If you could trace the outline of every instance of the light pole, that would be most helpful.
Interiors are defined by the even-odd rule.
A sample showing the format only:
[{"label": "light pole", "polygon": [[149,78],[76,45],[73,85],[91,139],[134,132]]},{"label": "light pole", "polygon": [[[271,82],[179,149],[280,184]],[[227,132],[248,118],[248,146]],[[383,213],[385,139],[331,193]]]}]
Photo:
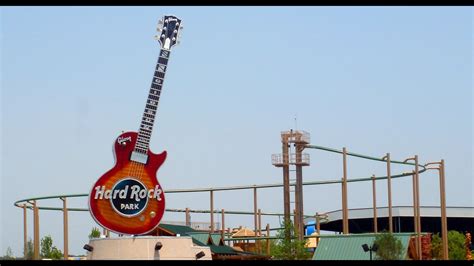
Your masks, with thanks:
[{"label": "light pole", "polygon": [[378,246],[375,244],[373,244],[373,245],[369,247],[367,244],[363,244],[362,247],[364,251],[364,252],[368,252],[369,250],[370,254],[370,260],[372,260],[372,251],[376,252],[378,250]]},{"label": "light pole", "polygon": [[[440,198],[441,220],[441,224],[442,244],[443,256],[443,260],[449,260],[447,230],[447,217],[446,213],[445,184],[445,180],[444,159],[439,162],[433,162],[425,164],[425,166],[427,170],[438,170],[439,174],[440,192]],[[438,165],[438,167],[427,167],[430,165]]]}]

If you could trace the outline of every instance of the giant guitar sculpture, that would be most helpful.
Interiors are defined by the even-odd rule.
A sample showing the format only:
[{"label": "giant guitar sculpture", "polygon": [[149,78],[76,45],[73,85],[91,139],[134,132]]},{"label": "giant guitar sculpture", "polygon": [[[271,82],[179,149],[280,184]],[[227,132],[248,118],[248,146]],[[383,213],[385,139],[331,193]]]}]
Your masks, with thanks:
[{"label": "giant guitar sculpture", "polygon": [[152,132],[171,48],[178,43],[180,30],[182,29],[181,20],[174,16],[164,16],[159,25],[157,38],[160,42],[161,48],[144,112],[138,132],[126,132],[119,135],[114,144],[114,152],[116,161],[115,166],[99,178],[92,188],[89,194],[89,210],[95,221],[108,230],[121,234],[139,235],[148,233],[157,227],[164,213],[165,207],[165,200],[164,193],[156,177],[156,172],[165,160],[167,155],[166,150],[159,154],[152,153],[149,148],[149,143]]}]

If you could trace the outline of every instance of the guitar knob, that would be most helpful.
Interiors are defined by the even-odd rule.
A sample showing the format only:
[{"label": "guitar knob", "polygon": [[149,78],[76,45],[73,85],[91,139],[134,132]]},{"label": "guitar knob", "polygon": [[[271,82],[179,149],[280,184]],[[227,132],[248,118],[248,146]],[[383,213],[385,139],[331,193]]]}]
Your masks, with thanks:
[{"label": "guitar knob", "polygon": [[150,217],[153,218],[156,216],[156,213],[153,211],[150,212]]}]

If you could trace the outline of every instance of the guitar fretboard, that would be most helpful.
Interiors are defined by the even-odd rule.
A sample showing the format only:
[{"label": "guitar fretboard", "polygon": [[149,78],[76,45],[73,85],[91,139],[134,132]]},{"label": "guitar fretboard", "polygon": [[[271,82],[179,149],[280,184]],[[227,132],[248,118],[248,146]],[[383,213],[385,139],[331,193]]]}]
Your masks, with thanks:
[{"label": "guitar fretboard", "polygon": [[137,141],[135,145],[134,151],[139,153],[146,154],[149,147],[149,143],[151,136],[156,115],[161,92],[168,62],[170,51],[165,49],[161,49],[157,64],[155,70],[154,75],[143,115],[140,127],[138,133]]}]

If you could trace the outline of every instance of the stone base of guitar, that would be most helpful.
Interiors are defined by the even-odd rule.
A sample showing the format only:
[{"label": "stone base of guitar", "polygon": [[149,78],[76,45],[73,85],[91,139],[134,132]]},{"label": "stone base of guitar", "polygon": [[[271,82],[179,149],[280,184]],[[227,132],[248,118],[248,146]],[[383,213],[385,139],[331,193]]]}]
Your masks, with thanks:
[{"label": "stone base of guitar", "polygon": [[[168,236],[141,236],[133,237],[116,237],[91,239],[88,245],[92,247],[93,251],[87,251],[87,260],[197,260],[196,255],[202,251],[206,254],[198,260],[212,260],[210,248],[206,247],[193,245],[192,238],[187,236],[174,237]],[[158,242],[161,242],[161,248],[157,251],[155,247]]]}]

